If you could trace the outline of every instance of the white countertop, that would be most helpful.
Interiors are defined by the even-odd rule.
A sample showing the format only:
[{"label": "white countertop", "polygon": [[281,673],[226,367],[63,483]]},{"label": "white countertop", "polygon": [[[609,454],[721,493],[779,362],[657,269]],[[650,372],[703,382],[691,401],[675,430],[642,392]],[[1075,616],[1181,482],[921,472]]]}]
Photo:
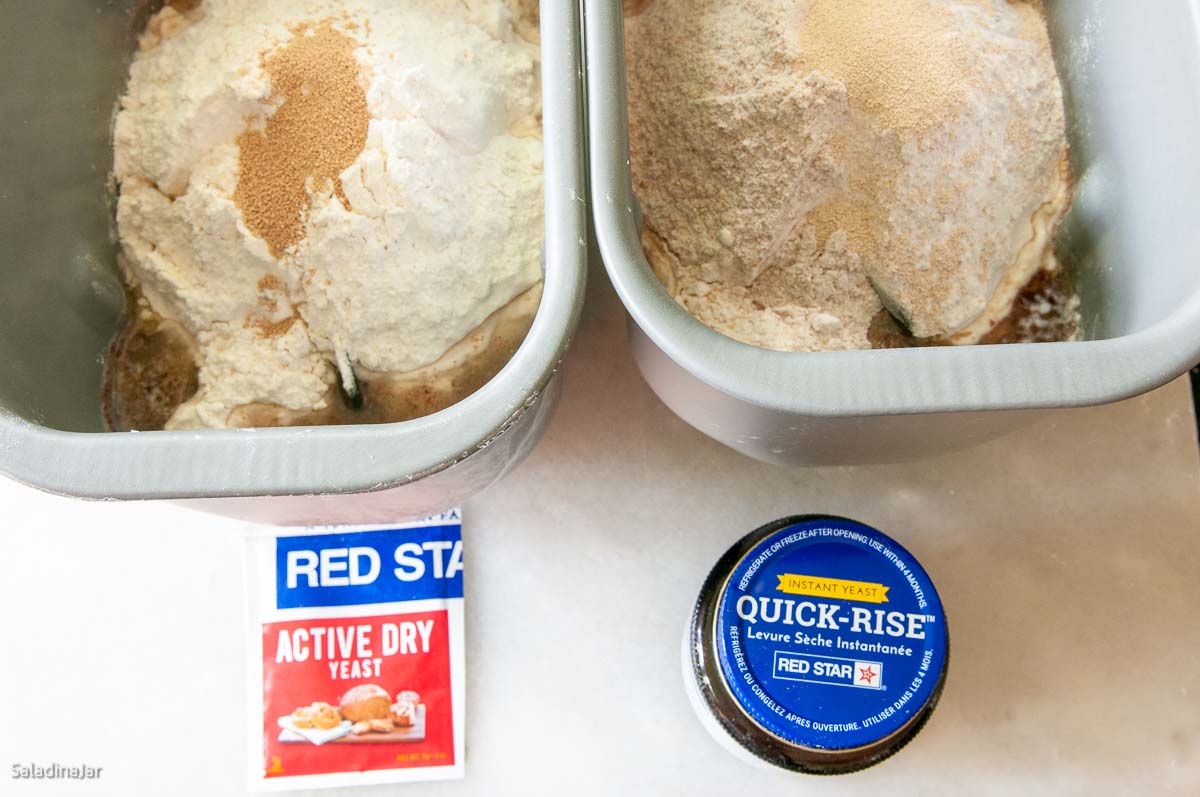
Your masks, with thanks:
[{"label": "white countertop", "polygon": [[[1101,794],[1200,793],[1200,461],[1188,389],[1183,380],[1139,399],[1103,408],[1049,414],[1038,424],[971,450],[916,464],[791,470],[747,460],[687,427],[654,398],[631,364],[620,307],[603,277],[593,275],[588,308],[567,368],[564,399],[542,445],[514,475],[466,506],[468,628],[467,779],[460,783],[347,790],[349,794],[714,794],[724,787],[742,794]],[[48,496],[0,478],[0,794],[241,794],[247,753],[243,729],[243,524],[167,504],[89,504]],[[838,512],[878,526],[916,553],[939,587],[949,616],[953,649],[945,694],[928,727],[896,757],[861,774],[821,779],[763,773],[741,764],[707,736],[691,713],[679,675],[679,636],[701,580],[718,555],[740,535],[777,516],[812,512]],[[12,764],[53,762],[103,765],[102,779],[83,783],[13,781]]]}]

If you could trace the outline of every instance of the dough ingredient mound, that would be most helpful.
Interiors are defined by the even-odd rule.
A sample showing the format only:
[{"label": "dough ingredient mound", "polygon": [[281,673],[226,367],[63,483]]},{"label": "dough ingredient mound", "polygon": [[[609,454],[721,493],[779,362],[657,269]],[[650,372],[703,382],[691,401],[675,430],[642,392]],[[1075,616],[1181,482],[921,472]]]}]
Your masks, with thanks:
[{"label": "dough ingredient mound", "polygon": [[[655,0],[626,21],[630,128],[634,187],[645,211],[643,243],[655,271],[680,303],[708,326],[744,342],[781,351],[871,348],[872,323],[886,304],[916,338],[956,343],[977,343],[1012,314],[1018,296],[1039,273],[1057,272],[1051,237],[1071,203],[1063,102],[1039,0],[680,0]],[[1073,328],[1074,304],[1063,296],[1028,305],[1064,316],[1055,331]],[[1049,328],[1036,318],[1022,327]]]},{"label": "dough ingredient mound", "polygon": [[[126,427],[186,428],[399,420],[434,411],[466,396],[497,372],[527,332],[540,297],[543,212],[539,63],[535,20],[515,13],[503,0],[206,0],[169,4],[152,18],[139,46],[114,130],[115,172],[120,191],[117,217],[124,269],[140,305],[131,328],[141,338],[119,340],[112,357],[139,363],[109,379],[121,388]],[[186,396],[187,376],[147,365],[146,351],[186,351],[198,369]],[[171,396],[168,410],[137,412],[129,373],[160,375],[141,391]],[[368,413],[351,412],[345,399],[363,389]]]}]

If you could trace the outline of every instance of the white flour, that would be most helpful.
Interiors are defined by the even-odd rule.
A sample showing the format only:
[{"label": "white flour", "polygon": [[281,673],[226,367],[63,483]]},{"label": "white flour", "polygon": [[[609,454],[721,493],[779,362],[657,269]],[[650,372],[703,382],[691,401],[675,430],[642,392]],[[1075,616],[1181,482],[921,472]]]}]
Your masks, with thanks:
[{"label": "white flour", "polygon": [[[136,59],[115,132],[116,175],[120,183],[118,225],[128,269],[155,313],[180,322],[199,342],[200,392],[177,412],[167,427],[227,426],[233,409],[255,402],[300,411],[322,409],[337,378],[336,360],[377,373],[409,372],[432,364],[494,313],[539,282],[543,218],[538,47],[516,32],[513,18],[503,0],[256,0],[208,0],[183,16],[168,7],[154,19]],[[239,136],[265,127],[282,104],[263,59],[306,33],[302,26],[330,25],[339,35],[352,38],[369,119],[361,152],[339,176],[338,186],[310,184],[299,240],[277,252],[252,230],[234,197],[239,188]]]}]

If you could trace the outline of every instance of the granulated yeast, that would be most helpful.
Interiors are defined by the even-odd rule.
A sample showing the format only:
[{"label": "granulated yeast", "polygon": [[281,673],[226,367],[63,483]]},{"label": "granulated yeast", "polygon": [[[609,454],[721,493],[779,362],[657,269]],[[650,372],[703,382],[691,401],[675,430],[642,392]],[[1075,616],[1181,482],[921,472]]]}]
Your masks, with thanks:
[{"label": "granulated yeast", "polygon": [[798,24],[801,63],[809,69],[823,69],[845,81],[850,101],[865,112],[878,115],[887,126],[904,129],[927,128],[942,121],[957,110],[968,96],[962,82],[970,78],[971,45],[979,43],[972,37],[962,35],[963,22],[947,7],[922,0],[815,0]]},{"label": "granulated yeast", "polygon": [[240,136],[239,180],[234,198],[250,230],[267,242],[273,256],[279,257],[304,237],[304,215],[311,202],[310,190],[335,190],[342,196],[338,176],[357,159],[365,147],[370,118],[365,91],[360,83],[360,67],[354,53],[359,44],[326,21],[314,26],[301,26],[294,30],[295,36],[287,44],[264,57],[264,68],[271,80],[273,93],[282,103],[261,130],[248,130]]}]

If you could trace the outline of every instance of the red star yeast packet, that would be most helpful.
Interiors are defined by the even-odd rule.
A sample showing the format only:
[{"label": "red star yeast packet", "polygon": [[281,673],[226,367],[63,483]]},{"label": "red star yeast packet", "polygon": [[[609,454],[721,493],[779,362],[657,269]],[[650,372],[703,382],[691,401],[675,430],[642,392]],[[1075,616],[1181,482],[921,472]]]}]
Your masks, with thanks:
[{"label": "red star yeast packet", "polygon": [[249,644],[251,779],[255,789],[274,790],[462,778],[465,668],[463,625],[463,555],[460,514],[457,510],[416,523],[388,526],[323,528],[267,535],[250,541],[248,554],[251,607]]}]

